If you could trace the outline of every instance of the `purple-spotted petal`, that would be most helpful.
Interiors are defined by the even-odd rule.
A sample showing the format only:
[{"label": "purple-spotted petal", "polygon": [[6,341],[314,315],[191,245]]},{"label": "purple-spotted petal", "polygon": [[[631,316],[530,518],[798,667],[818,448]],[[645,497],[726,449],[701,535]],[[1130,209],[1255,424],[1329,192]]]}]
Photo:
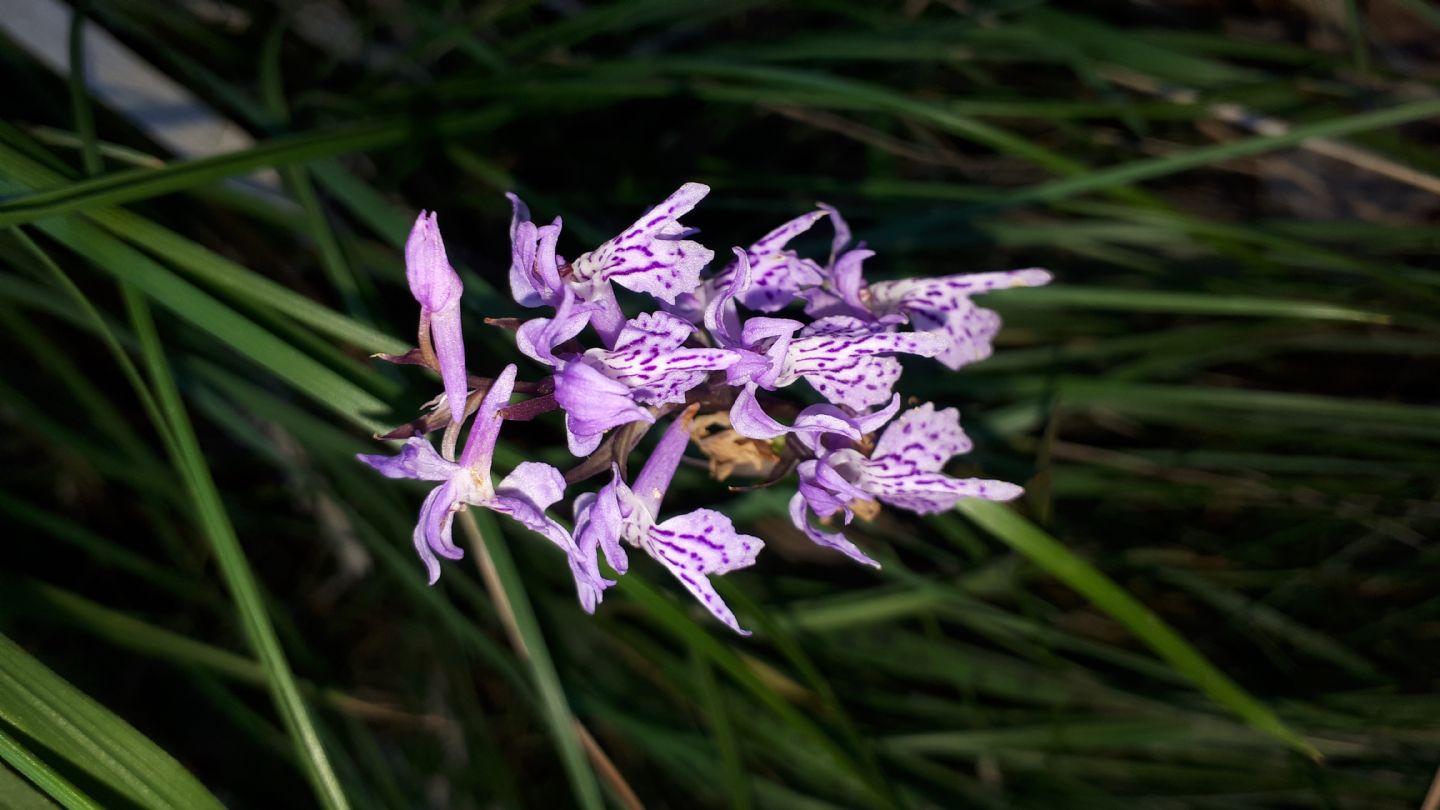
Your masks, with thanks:
[{"label": "purple-spotted petal", "polygon": [[642,542],[646,551],[669,570],[714,616],[740,634],[749,635],[739,624],[733,613],[720,597],[708,579],[708,575],[723,574],[753,564],[764,542],[755,536],[737,533],[730,519],[719,512],[707,509],[698,509],[690,513],[672,518],[650,528]]},{"label": "purple-spotted petal", "polygon": [[679,223],[678,218],[691,210],[709,191],[709,187],[698,183],[687,183],[617,236],[591,252],[578,257],[572,264],[575,277],[582,281],[594,279],[613,282],[633,291],[649,294],[667,303],[675,303],[677,296],[693,291],[698,285],[701,271],[713,257],[713,251],[685,238],[692,232]]},{"label": "purple-spotted petal", "polygon": [[727,369],[742,358],[734,352],[722,349],[687,348],[683,345],[694,331],[694,327],[680,317],[664,312],[643,313],[632,320],[620,334],[612,350],[592,353],[606,375],[631,389],[631,396],[638,402],[649,404],[679,403],[684,401],[686,392],[705,381],[710,371]]},{"label": "purple-spotted petal", "polygon": [[877,313],[907,314],[917,330],[942,336],[947,340],[944,350],[937,355],[937,359],[952,370],[985,358],[993,351],[992,341],[1000,326],[999,316],[993,311],[976,306],[969,296],[999,289],[1044,285],[1052,279],[1049,272],[1036,268],[1015,271],[948,276],[939,278],[880,282],[870,286],[871,305]]},{"label": "purple-spotted petal", "polygon": [[809,325],[789,345],[776,385],[784,386],[798,377],[804,377],[824,396],[833,403],[860,410],[884,403],[892,397],[891,389],[901,370],[898,361],[888,355],[903,353],[933,356],[945,349],[945,338],[928,333],[894,332],[882,325],[866,323],[856,318],[845,316],[833,316],[818,320]]},{"label": "purple-spotted petal", "polygon": [[447,480],[458,468],[456,464],[443,458],[425,438],[413,437],[406,441],[397,454],[393,456],[358,454],[356,458],[390,479],[413,479],[433,481]]},{"label": "purple-spotted petal", "polygon": [[1023,487],[1003,481],[973,478],[963,479],[952,478],[941,473],[921,473],[889,478],[885,470],[876,470],[872,467],[867,472],[863,480],[865,487],[884,503],[921,514],[930,514],[951,510],[959,499],[968,497],[999,501],[1013,500],[1023,494]]},{"label": "purple-spotted petal", "polygon": [[880,437],[871,456],[870,463],[897,470],[915,473],[940,471],[953,456],[969,452],[973,445],[961,427],[959,413],[954,407],[937,411],[932,403],[927,402],[906,412],[894,420]]},{"label": "purple-spotted petal", "polygon": [[812,227],[815,222],[827,215],[825,210],[817,210],[798,217],[778,227],[752,245],[747,252],[751,267],[750,280],[739,293],[739,301],[749,308],[764,312],[772,312],[780,309],[792,302],[799,291],[818,286],[825,278],[820,266],[811,260],[801,258],[792,250],[783,249],[789,242]]},{"label": "purple-spotted petal", "polygon": [[880,564],[861,550],[841,532],[827,532],[812,525],[809,519],[805,498],[798,493],[790,500],[789,511],[793,524],[805,534],[810,540],[818,545],[838,551],[859,563],[879,568]]}]

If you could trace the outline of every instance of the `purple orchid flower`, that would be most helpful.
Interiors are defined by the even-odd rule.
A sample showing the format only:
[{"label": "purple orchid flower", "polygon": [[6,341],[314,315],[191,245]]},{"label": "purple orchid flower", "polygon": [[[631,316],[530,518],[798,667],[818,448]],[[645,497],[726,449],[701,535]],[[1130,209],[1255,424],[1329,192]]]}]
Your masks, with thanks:
[{"label": "purple orchid flower", "polygon": [[449,263],[435,213],[421,211],[407,240],[405,248],[407,280],[411,291],[421,308],[419,340],[423,354],[432,349],[441,375],[452,420],[458,423],[464,420],[468,388],[460,308],[460,299],[463,289],[461,279]]},{"label": "purple orchid flower", "polygon": [[534,340],[551,340],[579,330],[574,325],[581,316],[570,312],[557,312],[557,317],[524,338],[523,350],[540,360],[548,356],[561,365],[555,380],[555,398],[566,412],[568,441],[572,452],[581,457],[595,451],[605,430],[634,421],[655,421],[643,406],[684,402],[687,392],[704,382],[711,371],[725,370],[741,358],[736,353],[722,349],[686,347],[695,327],[675,315],[664,312],[645,313],[627,322],[611,349],[591,349],[583,355],[562,358],[554,357],[553,346],[545,350],[535,345]]},{"label": "purple orchid flower", "polygon": [[508,195],[513,205],[511,286],[516,302],[528,307],[559,302],[561,286],[570,287],[581,301],[596,304],[590,322],[606,346],[612,346],[626,324],[613,292],[612,283],[636,292],[645,293],[672,305],[678,296],[692,292],[700,283],[700,273],[713,257],[713,251],[685,238],[695,232],[678,222],[710,191],[707,185],[688,182],[619,235],[566,265],[553,249],[561,227],[558,217],[551,225],[538,228],[531,223],[528,209],[515,194]]},{"label": "purple orchid flower", "polygon": [[950,275],[936,278],[883,281],[867,285],[863,277],[863,261],[875,255],[862,244],[847,251],[851,230],[836,210],[826,207],[837,230],[823,285],[800,291],[806,302],[806,313],[817,318],[845,315],[869,322],[888,324],[911,323],[917,332],[941,335],[945,341],[945,349],[934,357],[952,370],[987,357],[993,352],[992,342],[1002,323],[996,312],[976,306],[970,296],[1003,288],[1043,286],[1053,280],[1049,272],[1039,268],[990,273]]},{"label": "purple orchid flower", "polygon": [[757,316],[740,323],[734,300],[742,296],[754,278],[747,253],[736,247],[737,263],[728,288],[709,302],[703,322],[717,343],[741,355],[727,380],[731,385],[754,384],[770,390],[787,386],[802,377],[832,403],[862,411],[891,399],[893,385],[903,369],[893,354],[906,353],[930,357],[945,350],[944,338],[926,333],[897,332],[884,322],[869,322],[847,315],[828,316],[808,324],[792,319]]},{"label": "purple orchid flower", "polygon": [[410,438],[396,456],[360,454],[357,458],[387,477],[440,482],[424,500],[413,536],[415,547],[427,571],[430,584],[435,584],[441,573],[436,555],[457,560],[465,553],[452,542],[452,530],[454,513],[473,505],[508,515],[551,541],[568,555],[582,605],[594,606],[595,594],[605,586],[593,564],[586,566],[569,532],[544,512],[562,497],[565,486],[563,475],[553,466],[538,462],[523,462],[497,484],[492,484],[490,467],[502,420],[498,412],[509,403],[517,371],[513,363],[505,368],[483,398],[458,462],[444,459],[424,437]]},{"label": "purple orchid flower", "polygon": [[993,351],[993,340],[1000,328],[1001,320],[997,312],[974,305],[970,296],[999,289],[1042,286],[1053,280],[1049,272],[1038,267],[1012,271],[953,275],[930,279],[912,279],[878,282],[868,287],[871,308],[880,318],[896,314],[906,315],[918,332],[943,335],[946,341],[945,349],[935,358],[951,370],[989,357]]},{"label": "purple orchid flower", "polygon": [[[781,225],[750,246],[745,252],[750,268],[750,281],[738,296],[739,302],[748,308],[767,313],[780,310],[795,300],[800,291],[818,286],[825,280],[824,271],[815,261],[797,256],[796,251],[784,249],[789,242],[812,227],[818,220],[829,215],[829,210],[821,209],[803,215]],[[718,289],[728,285],[730,276],[738,270],[738,261],[709,282]]]},{"label": "purple orchid flower", "polygon": [[584,493],[576,499],[576,533],[582,555],[594,556],[600,549],[611,567],[623,575],[628,569],[628,557],[620,540],[640,548],[668,569],[714,616],[740,634],[747,635],[707,577],[724,574],[753,564],[764,544],[760,538],[736,532],[732,520],[715,510],[701,509],[657,522],[661,504],[689,440],[689,412],[673,420],[631,487],[623,482],[618,466],[612,467],[613,479],[596,493]]},{"label": "purple orchid flower", "polygon": [[885,429],[868,458],[852,447],[832,450],[799,465],[800,489],[790,502],[790,514],[795,525],[817,544],[836,549],[859,562],[878,567],[877,563],[839,532],[826,532],[811,524],[807,511],[826,519],[841,511],[847,525],[853,517],[852,504],[857,500],[871,502],[875,500],[921,514],[950,510],[962,496],[1001,501],[1013,500],[1024,492],[1020,486],[1001,481],[975,478],[957,479],[940,472],[951,457],[968,452],[973,445],[961,428],[957,409],[951,408],[938,411],[928,402],[901,415]]}]

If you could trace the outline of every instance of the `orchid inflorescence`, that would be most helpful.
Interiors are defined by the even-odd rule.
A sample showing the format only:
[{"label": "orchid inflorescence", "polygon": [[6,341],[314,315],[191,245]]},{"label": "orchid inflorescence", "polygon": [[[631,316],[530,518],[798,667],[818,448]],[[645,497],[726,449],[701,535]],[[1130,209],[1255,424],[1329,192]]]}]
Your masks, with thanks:
[{"label": "orchid inflorescence", "polygon": [[[434,213],[420,213],[406,245],[406,277],[421,310],[417,349],[388,360],[425,366],[440,374],[445,389],[425,415],[381,438],[405,438],[398,456],[360,455],[359,459],[389,477],[438,482],[421,507],[413,542],[433,584],[440,577],[438,556],[459,560],[464,552],[452,542],[452,517],[468,507],[483,507],[509,516],[559,546],[567,556],[582,607],[592,614],[612,581],[601,574],[600,554],[618,575],[628,571],[626,544],[643,550],[669,570],[714,615],[739,633],[745,632],[707,578],[753,564],[764,542],[737,532],[728,516],[706,507],[662,519],[664,495],[691,441],[708,457],[712,476],[748,475],[768,487],[796,472],[799,487],[789,502],[790,519],[810,540],[870,566],[879,565],[830,523],[874,514],[881,503],[923,514],[950,509],[961,497],[1013,500],[1022,488],[1002,481],[952,478],[941,471],[951,457],[971,449],[955,409],[923,404],[901,413],[899,353],[934,358],[952,370],[989,356],[1000,318],[973,303],[970,296],[996,289],[1046,284],[1051,275],[1039,269],[866,283],[861,266],[874,253],[853,240],[837,210],[823,205],[778,227],[707,275],[714,252],[689,238],[697,233],[679,222],[709,191],[707,185],[687,183],[616,237],[568,262],[555,253],[562,220],[536,226],[525,204],[512,193],[510,288],[518,305],[552,310],[550,317],[486,321],[513,330],[518,350],[543,368],[541,380],[521,383],[512,363],[493,378],[467,377],[459,304],[463,283],[448,261]],[[583,461],[566,473],[548,464],[526,460],[495,484],[491,461],[502,423],[562,410],[568,449]],[[786,245],[827,216],[835,232],[829,257],[823,262],[800,256]],[[573,498],[574,532],[546,513],[577,482],[608,475],[601,488]],[[649,429],[667,416],[672,419],[638,474],[627,481],[627,458]],[[628,319],[617,300],[616,285],[660,302],[654,309]],[[774,395],[802,379],[825,401],[804,405]],[[473,413],[469,434],[456,456],[460,431]],[[439,450],[425,436],[442,432]],[[517,390],[529,399],[510,404]]]}]

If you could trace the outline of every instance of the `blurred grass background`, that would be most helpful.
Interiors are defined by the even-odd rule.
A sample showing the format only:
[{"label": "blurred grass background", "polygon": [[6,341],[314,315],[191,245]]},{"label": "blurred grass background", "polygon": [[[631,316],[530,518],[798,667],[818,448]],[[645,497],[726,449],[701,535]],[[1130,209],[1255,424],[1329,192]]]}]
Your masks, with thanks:
[{"label": "blurred grass background", "polygon": [[[1440,189],[1440,11],[1424,0],[1297,0],[1050,3],[1027,0],[716,2],[252,2],[93,0],[50,62],[9,28],[0,50],[6,84],[0,133],[0,369],[0,514],[0,807],[62,807],[1417,808],[1440,761],[1440,551],[1431,541],[1437,524]],[[756,637],[741,640],[707,618],[654,566],[640,564],[593,619],[580,612],[554,549],[514,526],[475,516],[493,567],[453,564],[430,590],[408,544],[419,495],[354,463],[373,430],[407,420],[436,385],[411,369],[375,366],[366,355],[403,348],[415,328],[399,247],[417,208],[436,209],[467,290],[471,365],[478,374],[518,356],[481,318],[519,314],[506,295],[508,189],[525,196],[539,219],[564,214],[566,256],[593,247],[686,179],[715,188],[689,221],[718,253],[826,200],[875,248],[874,278],[1049,266],[1057,284],[986,297],[1007,319],[995,357],[951,376],[914,363],[904,391],[958,407],[979,449],[955,469],[1026,483],[1025,500],[922,520],[892,511],[851,531],[886,565],[875,573],[808,545],[787,523],[780,489],[731,496],[695,471],[676,480],[677,503],[716,504],[771,546],[756,567],[725,578],[722,591]],[[187,155],[172,137],[197,115],[96,98],[78,70],[99,36],[111,37],[232,127],[241,148]],[[565,463],[558,422],[508,428],[501,467],[524,457]],[[43,2],[11,0],[12,23]]]}]

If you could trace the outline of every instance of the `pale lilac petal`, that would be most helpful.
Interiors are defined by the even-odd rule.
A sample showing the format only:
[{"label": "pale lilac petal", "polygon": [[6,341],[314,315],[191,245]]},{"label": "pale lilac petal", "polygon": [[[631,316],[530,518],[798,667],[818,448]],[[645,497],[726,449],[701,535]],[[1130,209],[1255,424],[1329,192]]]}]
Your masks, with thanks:
[{"label": "pale lilac petal", "polygon": [[[595,493],[584,493],[575,499],[576,539],[582,554],[595,555],[597,549],[603,551],[607,562],[617,573],[624,574],[628,569],[628,556],[619,540],[625,535],[627,511],[642,507],[634,502],[633,495],[621,479],[618,465],[612,465],[612,481]],[[630,542],[638,542],[639,538],[633,537]]]},{"label": "pale lilac petal", "polygon": [[567,288],[562,291],[560,304],[553,318],[532,318],[523,323],[516,332],[516,346],[523,354],[551,368],[560,368],[564,363],[553,354],[556,347],[578,336],[588,323],[594,306],[578,304],[574,293]]},{"label": "pale lilac petal", "polygon": [[431,337],[445,393],[445,397],[453,422],[463,422],[468,394],[468,380],[459,301],[457,297],[450,305],[431,314],[429,318]]},{"label": "pale lilac petal", "polygon": [[890,402],[885,407],[873,412],[859,414],[853,417],[855,424],[862,434],[872,433],[889,422],[899,410],[901,403],[899,394],[894,394]]},{"label": "pale lilac petal", "polygon": [[368,465],[388,478],[439,481],[447,480],[459,468],[456,464],[443,458],[424,437],[412,437],[406,441],[397,454],[393,456],[362,454],[357,455],[358,460]]},{"label": "pale lilac petal", "polygon": [[729,413],[729,418],[733,429],[743,436],[754,439],[769,440],[785,435],[790,430],[787,426],[769,416],[760,405],[756,397],[754,383],[739,391]]},{"label": "pale lilac petal", "polygon": [[740,391],[730,411],[731,426],[741,435],[753,439],[771,440],[792,433],[800,437],[808,446],[812,445],[823,435],[837,435],[857,442],[862,434],[848,414],[833,406],[820,404],[808,406],[799,413],[793,425],[787,426],[767,414],[759,404],[755,391],[755,384],[750,384]]},{"label": "pale lilac petal", "polygon": [[412,294],[425,312],[435,313],[457,302],[462,292],[462,282],[448,261],[443,241],[438,227],[436,213],[421,211],[407,240],[405,248],[407,280]]},{"label": "pale lilac petal", "polygon": [[558,273],[558,266],[554,250],[561,228],[561,221],[558,217],[551,225],[538,227],[531,221],[528,207],[512,192],[505,195],[512,202],[512,217],[510,231],[512,259],[509,275],[512,296],[517,303],[527,307],[534,307],[554,302],[562,286]]},{"label": "pale lilac petal", "polygon": [[715,590],[707,575],[722,574],[753,564],[764,544],[758,537],[737,533],[729,518],[714,510],[698,509],[690,513],[672,518],[650,528],[643,542],[646,551],[669,570],[714,616],[740,634],[749,635],[739,624],[734,615]]},{"label": "pale lilac petal", "polygon": [[446,481],[431,491],[422,504],[413,538],[416,550],[427,570],[429,584],[433,585],[438,580],[440,572],[436,554],[454,560],[462,559],[464,552],[453,544],[452,537],[453,516],[462,505],[456,497],[456,488],[451,481]]},{"label": "pale lilac petal", "polygon": [[708,185],[688,182],[659,205],[649,211],[620,235],[573,261],[572,268],[577,279],[583,281],[593,279],[613,282],[633,291],[649,294],[667,303],[675,303],[677,296],[693,291],[698,285],[701,271],[713,257],[713,252],[696,242],[685,239],[691,232],[678,222],[678,218],[691,210],[709,191]]},{"label": "pale lilac petal", "polygon": [[677,416],[667,428],[640,472],[636,477],[632,489],[634,496],[652,519],[658,517],[661,504],[690,440],[689,430],[691,421],[688,412]]},{"label": "pale lilac petal", "polygon": [[926,403],[907,411],[896,419],[878,439],[869,463],[902,473],[939,472],[953,456],[969,452],[973,445],[961,427],[959,413],[954,407],[937,411],[932,403]]},{"label": "pale lilac petal", "polygon": [[519,464],[496,487],[496,493],[510,492],[521,493],[541,511],[545,510],[557,502],[563,497],[566,484],[563,474],[554,466],[540,462],[527,461]]},{"label": "pale lilac petal", "polygon": [[704,310],[703,323],[718,345],[727,348],[737,348],[742,344],[738,314],[734,301],[735,297],[749,285],[752,276],[750,262],[744,250],[737,247],[732,249],[736,256],[736,262],[727,280],[715,279],[703,285],[698,289],[706,290],[718,284],[718,292],[711,296]]},{"label": "pale lilac petal", "polygon": [[818,208],[828,214],[834,231],[830,263],[833,267],[836,259],[850,242],[852,238],[851,230],[846,221],[834,207],[824,203],[817,203]]},{"label": "pale lilac petal", "polygon": [[590,318],[590,325],[600,337],[602,345],[608,348],[614,346],[619,335],[627,323],[625,316],[610,285],[604,282],[592,283],[570,286],[574,289],[579,289],[583,292],[580,297],[594,308]]},{"label": "pale lilac petal", "polygon": [[555,396],[558,403],[566,412],[566,424],[571,451],[577,455],[587,455],[597,447],[604,432],[617,426],[637,421],[653,422],[655,416],[632,400],[630,387],[609,377],[583,359],[568,364],[562,372],[555,377]]},{"label": "pale lilac petal", "polygon": [[862,551],[841,532],[826,532],[812,525],[808,516],[805,498],[798,493],[790,500],[789,509],[793,524],[805,534],[810,540],[818,545],[838,551],[859,563],[879,568],[880,564]]},{"label": "pale lilac petal", "polygon": [[490,471],[491,458],[499,434],[502,421],[497,412],[508,405],[512,394],[518,368],[513,364],[508,364],[494,381],[479,405],[470,429],[470,433],[459,460],[461,466],[471,469],[478,479],[488,483]]},{"label": "pale lilac petal", "polygon": [[1007,482],[975,478],[963,479],[952,478],[941,473],[923,473],[892,477],[884,470],[878,471],[872,468],[864,478],[864,486],[885,503],[921,514],[929,514],[951,510],[959,499],[967,497],[999,501],[1013,500],[1023,494],[1023,487]]},{"label": "pale lilac petal", "polygon": [[648,404],[682,403],[687,392],[705,381],[710,371],[727,369],[741,359],[737,353],[722,349],[687,348],[682,346],[694,331],[694,326],[679,317],[665,312],[643,313],[632,320],[620,334],[612,351],[591,354],[601,365],[606,375],[631,389],[631,395],[636,401]]},{"label": "pale lilac petal", "polygon": [[851,480],[863,478],[865,459],[854,449],[844,449],[830,452],[818,459],[812,459],[801,463],[797,469],[799,491],[811,509],[822,518],[829,517],[839,511],[844,511],[848,522],[851,502],[856,500],[873,501],[873,496]]}]

